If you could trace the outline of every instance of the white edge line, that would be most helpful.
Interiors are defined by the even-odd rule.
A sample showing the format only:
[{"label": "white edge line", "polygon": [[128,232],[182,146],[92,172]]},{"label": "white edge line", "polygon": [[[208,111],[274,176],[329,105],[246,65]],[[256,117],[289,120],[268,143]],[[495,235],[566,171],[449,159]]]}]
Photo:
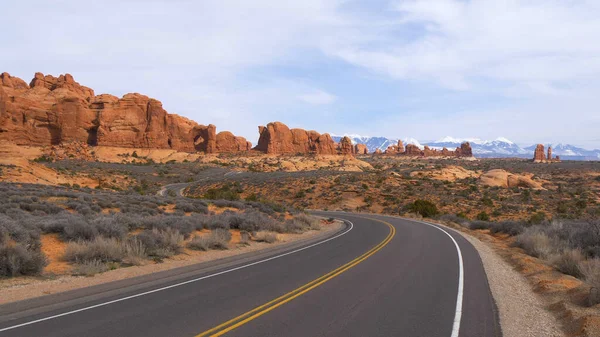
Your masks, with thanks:
[{"label": "white edge line", "polygon": [[459,333],[462,315],[462,308],[464,288],[464,274],[463,259],[461,249],[456,241],[447,231],[440,227],[436,225],[421,221],[409,219],[401,218],[404,220],[425,224],[437,229],[443,232],[450,237],[454,244],[456,248],[458,254],[459,268],[459,276],[457,297],[456,304],[455,314],[452,331],[451,337],[458,337]]},{"label": "white edge line", "polygon": [[317,246],[340,237],[346,234],[352,230],[354,226],[352,222],[348,220],[343,220],[350,223],[350,228],[342,233],[330,238],[313,244],[308,246],[262,260],[216,273],[201,277],[167,286],[114,300],[90,306],[67,312],[39,319],[0,329],[0,332],[2,332],[18,328],[53,319],[96,308],[123,301],[139,297],[177,287],[217,276],[253,266],[283,257],[289,255]]}]

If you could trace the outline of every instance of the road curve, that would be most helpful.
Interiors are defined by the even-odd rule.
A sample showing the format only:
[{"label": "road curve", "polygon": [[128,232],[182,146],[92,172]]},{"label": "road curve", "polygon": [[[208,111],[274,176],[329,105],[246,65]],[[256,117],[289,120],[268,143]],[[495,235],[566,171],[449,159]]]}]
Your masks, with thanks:
[{"label": "road curve", "polygon": [[[266,259],[262,256],[216,267],[204,274],[184,274],[153,283],[129,285],[116,292],[96,293],[68,301],[60,300],[69,296],[54,296],[56,303],[46,303],[43,307],[33,308],[18,303],[0,306],[0,336],[303,336],[471,336],[484,337],[501,335],[494,303],[480,259],[474,248],[459,235],[449,230],[443,231],[431,225],[390,217],[344,213],[319,212],[319,214],[348,220],[353,228],[324,242],[279,253]],[[464,275],[460,283],[460,263],[462,259]]]}]

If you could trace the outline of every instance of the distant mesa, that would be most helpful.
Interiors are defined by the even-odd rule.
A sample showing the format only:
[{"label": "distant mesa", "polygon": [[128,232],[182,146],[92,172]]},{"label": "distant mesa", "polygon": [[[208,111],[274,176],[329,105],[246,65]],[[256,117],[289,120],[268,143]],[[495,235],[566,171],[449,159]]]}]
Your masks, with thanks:
[{"label": "distant mesa", "polygon": [[535,149],[534,151],[534,155],[533,162],[538,163],[547,163],[560,162],[560,158],[561,157],[557,156],[553,158],[552,151],[552,147],[550,146],[548,147],[547,154],[546,154],[544,145],[542,144],[538,144]]},{"label": "distant mesa", "polygon": [[3,72],[0,76],[0,140],[8,140],[19,145],[41,146],[56,145],[68,142],[80,142],[95,146],[105,146],[137,148],[173,149],[177,151],[215,153],[248,151],[252,146],[245,138],[236,136],[228,131],[217,133],[214,125],[202,125],[181,116],[167,113],[159,101],[137,93],[129,93],[120,98],[107,94],[95,95],[93,90],[76,82],[69,73],[58,77],[36,73],[29,85],[20,79]]}]

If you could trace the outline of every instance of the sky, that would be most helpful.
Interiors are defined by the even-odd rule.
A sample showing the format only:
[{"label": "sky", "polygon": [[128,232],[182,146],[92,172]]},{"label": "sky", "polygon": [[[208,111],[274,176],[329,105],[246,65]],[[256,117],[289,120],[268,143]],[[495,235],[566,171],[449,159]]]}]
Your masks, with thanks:
[{"label": "sky", "polygon": [[281,0],[224,0],[180,1],[176,0],[58,1],[14,1],[3,4],[3,27],[0,37],[0,70],[29,81],[36,72],[55,75],[70,73],[80,83],[94,89],[96,94],[108,93],[120,96],[129,92],[138,92],[160,100],[167,112],[180,114],[203,124],[216,124],[218,131],[229,130],[256,143],[259,126],[276,120],[297,127],[338,134],[357,134],[395,138],[411,137],[424,141],[445,137],[493,139],[501,136],[523,145],[538,143],[565,143],[600,149],[600,0],[409,0],[405,1]]}]

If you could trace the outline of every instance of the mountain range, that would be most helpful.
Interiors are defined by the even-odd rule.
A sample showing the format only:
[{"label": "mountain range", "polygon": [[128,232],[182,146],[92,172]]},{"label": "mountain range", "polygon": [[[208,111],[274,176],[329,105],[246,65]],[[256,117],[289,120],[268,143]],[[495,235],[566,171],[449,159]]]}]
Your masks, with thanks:
[{"label": "mountain range", "polygon": [[[402,139],[404,144],[413,144],[422,149],[426,145],[432,148],[441,149],[445,147],[449,149],[453,149],[460,146],[462,142],[468,142],[472,145],[473,152],[476,157],[487,158],[507,158],[511,157],[522,158],[533,158],[534,151],[537,144],[523,147],[503,137],[496,138],[495,140],[483,140],[476,138],[469,138],[461,139],[448,136],[435,141],[421,143],[415,139],[411,138]],[[546,147],[550,145],[553,149],[553,155],[558,155],[564,160],[600,160],[600,149],[590,150],[568,144],[558,143],[560,144],[545,144]],[[390,145],[397,145],[398,138],[376,137],[371,137],[352,134],[346,135],[352,140],[353,144],[365,144],[371,154],[377,149],[384,151]],[[344,135],[331,135],[334,141],[339,142]]]}]

